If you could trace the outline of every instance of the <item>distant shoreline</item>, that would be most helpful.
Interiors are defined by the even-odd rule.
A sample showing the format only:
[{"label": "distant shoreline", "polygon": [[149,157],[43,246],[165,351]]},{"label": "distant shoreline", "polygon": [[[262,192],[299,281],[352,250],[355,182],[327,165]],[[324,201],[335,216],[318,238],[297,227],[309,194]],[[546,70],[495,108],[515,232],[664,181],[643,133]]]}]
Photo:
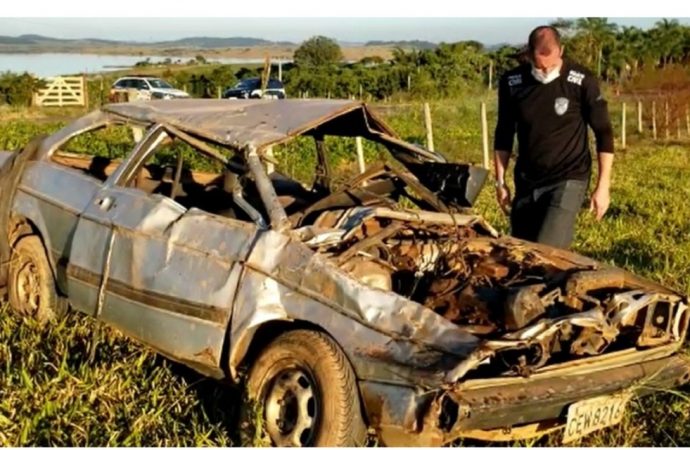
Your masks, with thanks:
[{"label": "distant shoreline", "polygon": [[[265,46],[231,47],[207,49],[183,47],[168,48],[158,47],[121,46],[90,46],[86,47],[60,46],[43,46],[7,45],[0,45],[0,54],[38,54],[51,53],[84,54],[122,56],[140,56],[144,60],[147,56],[180,57],[193,58],[200,55],[207,59],[220,58],[253,59],[261,59],[269,56],[273,59],[281,58],[286,59],[292,59],[297,46]],[[357,47],[341,47],[345,60],[357,61],[365,57],[377,56],[387,60],[392,58],[393,47],[385,46],[361,46]]]}]

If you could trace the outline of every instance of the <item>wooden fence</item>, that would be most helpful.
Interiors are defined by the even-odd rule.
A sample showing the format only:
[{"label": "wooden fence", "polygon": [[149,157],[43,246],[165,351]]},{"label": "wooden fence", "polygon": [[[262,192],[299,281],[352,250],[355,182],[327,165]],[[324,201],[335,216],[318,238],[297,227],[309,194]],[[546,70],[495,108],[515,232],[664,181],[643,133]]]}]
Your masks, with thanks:
[{"label": "wooden fence", "polygon": [[85,77],[81,76],[79,77],[56,77],[47,79],[47,87],[34,94],[33,104],[37,106],[88,106]]}]

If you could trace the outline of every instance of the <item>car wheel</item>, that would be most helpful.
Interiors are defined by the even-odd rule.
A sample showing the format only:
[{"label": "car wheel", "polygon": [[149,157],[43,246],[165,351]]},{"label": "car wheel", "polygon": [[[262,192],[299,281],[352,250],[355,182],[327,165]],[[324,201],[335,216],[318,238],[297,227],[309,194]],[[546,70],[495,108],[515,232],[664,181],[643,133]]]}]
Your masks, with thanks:
[{"label": "car wheel", "polygon": [[67,310],[67,303],[59,298],[57,294],[53,274],[41,240],[37,235],[29,235],[22,238],[13,246],[11,263],[9,269],[9,302],[13,310],[22,316],[33,317],[42,323],[63,316]]},{"label": "car wheel", "polygon": [[242,425],[247,426],[256,439],[256,430],[261,428],[275,446],[357,446],[366,443],[367,429],[362,416],[358,389],[353,371],[346,357],[332,339],[323,333],[309,330],[295,330],[281,335],[265,348],[255,361],[248,375],[247,394],[242,410]]}]

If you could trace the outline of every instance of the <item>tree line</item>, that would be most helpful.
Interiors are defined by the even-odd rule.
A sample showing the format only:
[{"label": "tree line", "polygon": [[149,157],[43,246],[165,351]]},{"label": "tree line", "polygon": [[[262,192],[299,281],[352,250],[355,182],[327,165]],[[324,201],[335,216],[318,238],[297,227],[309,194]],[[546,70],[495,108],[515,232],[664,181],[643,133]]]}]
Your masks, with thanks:
[{"label": "tree line", "polygon": [[[465,41],[439,44],[433,48],[395,48],[389,61],[378,57],[367,57],[355,62],[343,62],[343,53],[335,40],[322,36],[315,36],[305,41],[295,50],[293,63],[283,65],[283,79],[288,96],[346,98],[355,97],[370,100],[381,100],[397,96],[429,99],[458,97],[494,86],[502,73],[517,65],[524,53],[524,46],[505,45],[489,48],[476,41]],[[625,26],[621,27],[605,18],[580,18],[573,20],[559,19],[551,24],[561,31],[566,56],[583,64],[607,83],[620,87],[642,75],[659,69],[680,68],[686,72],[690,57],[690,27],[681,24],[676,20],[662,19],[649,29]],[[180,88],[185,87],[195,97],[213,97],[242,79],[261,76],[262,68],[238,68],[227,65],[209,65],[201,58],[197,57],[195,66],[185,70],[163,71],[162,76]],[[31,93],[41,86],[41,82],[26,74],[0,73],[0,103],[23,105],[30,104]],[[89,85],[90,91],[98,87],[93,80]],[[275,68],[271,77],[276,77]]]},{"label": "tree line", "polygon": [[[526,46],[505,45],[489,48],[476,41],[465,41],[453,43],[442,43],[431,49],[408,49],[396,48],[390,61],[375,61],[370,58],[351,64],[341,64],[342,55],[337,53],[335,41],[318,36],[307,41],[301,46],[310,50],[301,55],[295,53],[296,68],[288,73],[287,82],[292,94],[307,92],[314,96],[324,96],[330,93],[338,97],[357,95],[361,86],[364,94],[379,99],[402,93],[425,98],[445,98],[463,95],[470,90],[488,87],[491,80],[493,87],[503,73],[526,59]],[[647,72],[676,67],[687,68],[690,58],[690,26],[681,25],[677,20],[663,19],[647,30],[632,26],[619,26],[605,18],[581,18],[573,20],[560,19],[550,24],[560,30],[566,57],[585,65],[605,82],[617,86],[623,86]]]}]

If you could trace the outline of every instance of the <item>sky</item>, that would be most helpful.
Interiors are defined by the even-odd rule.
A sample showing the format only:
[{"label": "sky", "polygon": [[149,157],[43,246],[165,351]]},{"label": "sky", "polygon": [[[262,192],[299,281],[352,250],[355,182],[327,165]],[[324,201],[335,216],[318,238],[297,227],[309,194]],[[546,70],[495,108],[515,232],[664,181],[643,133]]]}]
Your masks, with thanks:
[{"label": "sky", "polygon": [[[516,44],[524,42],[530,30],[536,26],[550,22],[557,17],[480,18],[462,17],[449,18],[439,17],[424,18],[408,17],[321,17],[243,18],[237,17],[217,18],[190,17],[128,18],[99,17],[79,18],[44,17],[0,17],[0,35],[13,36],[24,34],[37,34],[60,38],[95,38],[145,42],[169,40],[195,36],[218,37],[253,37],[276,41],[289,41],[298,43],[314,35],[323,35],[345,42],[364,42],[372,40],[424,40],[434,42],[451,42],[465,40],[476,40],[488,45],[504,43]],[[623,26],[652,27],[659,18],[650,17],[622,18],[613,17],[608,20]],[[690,18],[678,18],[680,23],[690,26]]]},{"label": "sky", "polygon": [[[423,40],[439,43],[474,39],[490,46],[503,43],[521,44],[534,27],[553,21],[557,18],[604,17],[622,26],[652,27],[659,18],[677,18],[681,24],[690,25],[690,11],[681,0],[660,0],[629,2],[593,0],[276,0],[195,0],[191,2],[176,2],[172,0],[118,0],[114,2],[35,0],[4,0],[0,13],[0,35],[38,34],[61,38],[94,38],[146,42],[180,39],[186,37],[249,37],[298,43],[315,35],[323,35],[344,42],[364,42],[372,40]],[[623,11],[628,17],[619,17]]]}]

